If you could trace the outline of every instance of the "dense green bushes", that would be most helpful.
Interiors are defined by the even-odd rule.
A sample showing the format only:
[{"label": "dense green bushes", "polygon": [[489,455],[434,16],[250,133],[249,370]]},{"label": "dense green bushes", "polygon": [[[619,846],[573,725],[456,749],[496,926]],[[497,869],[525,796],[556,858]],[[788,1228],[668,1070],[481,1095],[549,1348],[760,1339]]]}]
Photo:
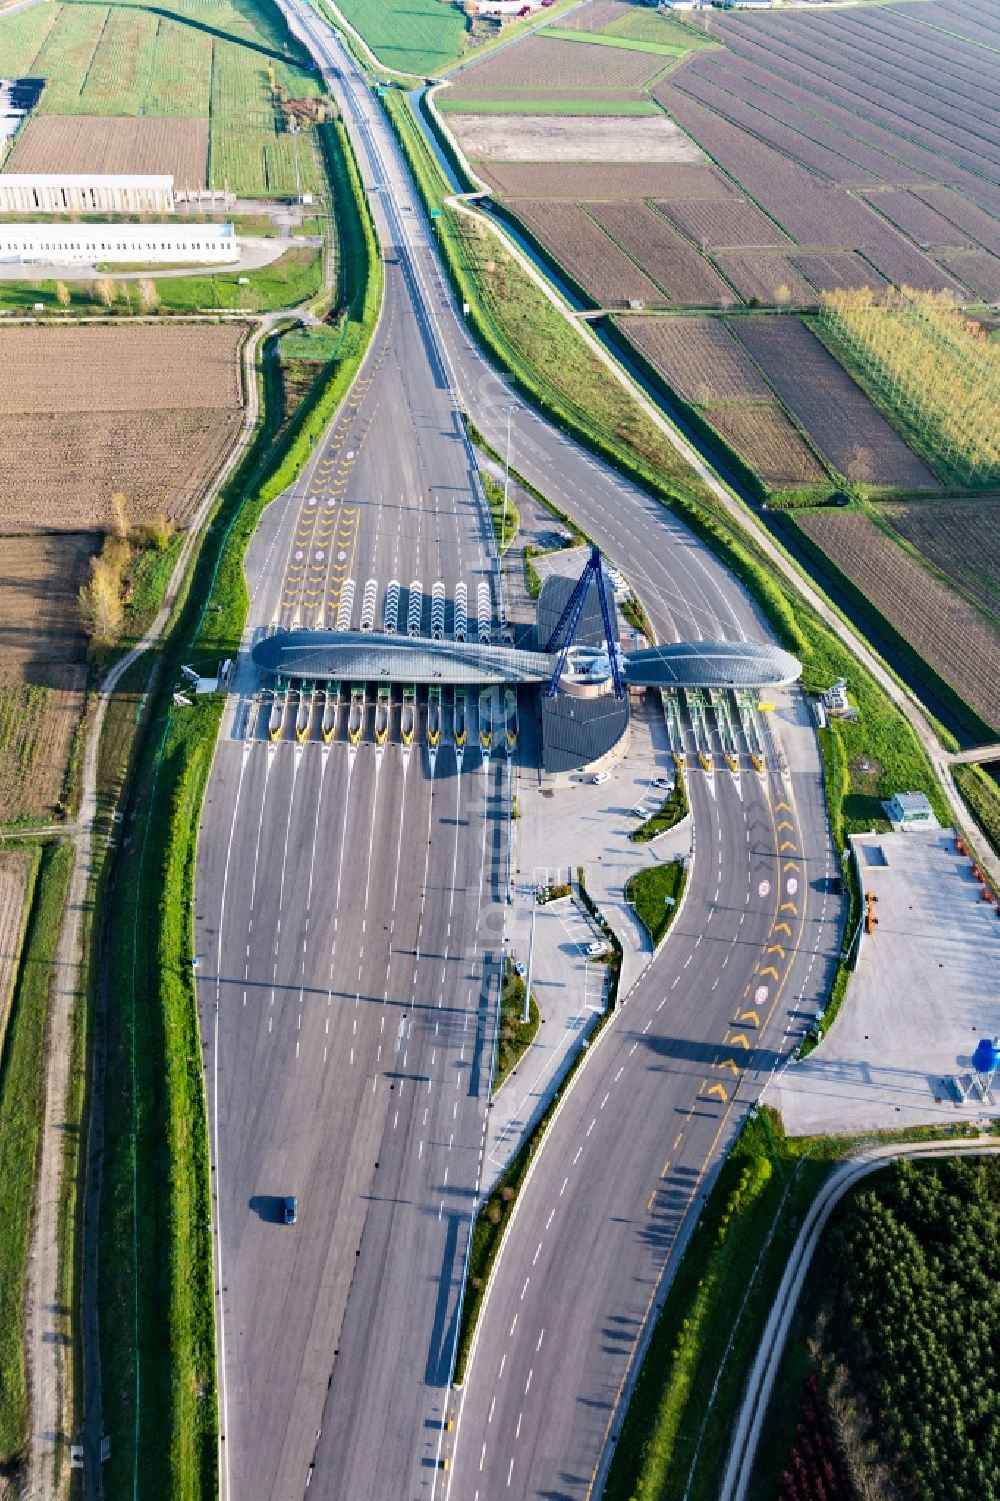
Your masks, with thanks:
[{"label": "dense green bushes", "polygon": [[896,1163],[873,1188],[860,1193],[831,1239],[827,1273],[833,1268],[838,1279],[831,1333],[870,1409],[879,1445],[918,1494],[956,1501],[981,1501],[992,1493],[1000,1458],[1000,1390],[996,1343],[1000,1276],[1000,1164],[994,1159],[958,1159],[931,1164]]}]

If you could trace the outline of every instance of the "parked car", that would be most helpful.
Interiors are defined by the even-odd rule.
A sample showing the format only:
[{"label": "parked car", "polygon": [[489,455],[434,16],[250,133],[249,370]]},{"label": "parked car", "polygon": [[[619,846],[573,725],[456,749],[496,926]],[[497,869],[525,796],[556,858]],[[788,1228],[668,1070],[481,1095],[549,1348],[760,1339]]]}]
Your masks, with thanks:
[{"label": "parked car", "polygon": [[588,944],[586,951],[588,957],[596,957],[604,955],[607,950],[607,942],[595,940]]},{"label": "parked car", "polygon": [[610,780],[610,772],[606,770],[602,770],[595,773],[591,779],[593,784],[598,785],[602,785]]},{"label": "parked car", "polygon": [[674,784],[671,778],[663,776],[657,776],[653,782],[653,786],[658,789],[667,790],[672,790]]},{"label": "parked car", "polygon": [[283,1205],[283,1222],[287,1225],[294,1225],[297,1220],[297,1197],[290,1195],[285,1197]]}]

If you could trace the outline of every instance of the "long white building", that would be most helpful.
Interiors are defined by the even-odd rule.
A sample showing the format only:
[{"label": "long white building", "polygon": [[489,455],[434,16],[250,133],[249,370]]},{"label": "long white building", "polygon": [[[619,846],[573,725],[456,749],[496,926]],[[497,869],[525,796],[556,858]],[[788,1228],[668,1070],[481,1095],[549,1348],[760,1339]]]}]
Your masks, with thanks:
[{"label": "long white building", "polygon": [[172,213],[174,209],[173,175],[39,174],[0,173],[0,213]]},{"label": "long white building", "polygon": [[176,221],[169,223],[86,223],[0,223],[0,263],[40,263],[54,265],[121,263],[153,264],[158,262],[231,263],[238,261],[240,250],[233,223],[182,224]]}]

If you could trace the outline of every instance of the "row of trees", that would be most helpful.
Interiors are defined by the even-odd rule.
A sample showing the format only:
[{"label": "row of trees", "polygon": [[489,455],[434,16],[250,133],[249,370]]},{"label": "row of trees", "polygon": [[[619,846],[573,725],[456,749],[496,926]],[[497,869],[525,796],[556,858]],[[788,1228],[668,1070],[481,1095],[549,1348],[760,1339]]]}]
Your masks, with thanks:
[{"label": "row of trees", "polygon": [[832,1239],[833,1267],[840,1283],[833,1332],[856,1385],[880,1424],[882,1443],[920,1495],[958,1501],[984,1501],[995,1494],[1000,1461],[1000,1164],[993,1159],[957,1159],[934,1164],[898,1163],[878,1189],[861,1194]]},{"label": "row of trees", "polygon": [[135,554],[151,547],[161,552],[167,546],[173,533],[173,526],[163,513],[153,522],[135,526],[129,523],[127,498],[119,491],[110,498],[111,524],[106,532],[101,552],[91,559],[89,580],[79,591],[80,616],[85,629],[96,646],[107,646],[116,643],[122,635],[126,608],[131,594],[130,572]]},{"label": "row of trees", "polygon": [[[151,312],[157,308],[160,300],[155,281],[151,279],[140,279],[135,285],[134,303],[130,284],[124,281],[116,283],[112,278],[102,278],[88,285],[88,295],[95,306],[111,308],[117,301],[131,308],[135,305],[142,313]],[[61,307],[70,307],[72,295],[67,283],[60,280],[55,283],[55,298]]]},{"label": "row of trees", "polygon": [[1000,426],[995,418],[1000,405],[1000,346],[983,336],[966,319],[949,295],[904,290],[879,295],[868,289],[832,291],[822,294],[821,325],[831,340],[910,429],[934,461],[942,462],[964,484],[992,483],[1000,480]]}]

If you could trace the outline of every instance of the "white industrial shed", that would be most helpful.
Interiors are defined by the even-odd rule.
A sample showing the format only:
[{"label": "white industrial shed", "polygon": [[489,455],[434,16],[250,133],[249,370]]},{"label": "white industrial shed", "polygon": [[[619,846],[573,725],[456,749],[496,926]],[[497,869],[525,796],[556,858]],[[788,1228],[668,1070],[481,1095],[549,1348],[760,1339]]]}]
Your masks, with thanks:
[{"label": "white industrial shed", "polygon": [[175,223],[95,223],[79,224],[57,223],[0,223],[0,263],[40,263],[59,266],[63,265],[135,262],[141,264],[180,262],[205,263],[232,263],[238,261],[240,248],[232,223],[181,224]]},{"label": "white industrial shed", "polygon": [[0,173],[0,213],[172,213],[174,209],[173,175],[40,174]]}]

